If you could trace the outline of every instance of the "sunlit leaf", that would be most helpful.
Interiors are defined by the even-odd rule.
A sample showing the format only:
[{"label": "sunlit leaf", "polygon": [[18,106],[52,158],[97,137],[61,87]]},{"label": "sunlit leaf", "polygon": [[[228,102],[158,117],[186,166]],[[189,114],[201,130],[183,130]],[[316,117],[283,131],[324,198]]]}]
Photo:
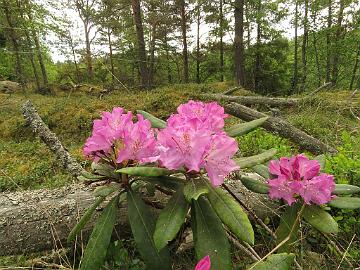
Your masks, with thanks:
[{"label": "sunlit leaf", "polygon": [[226,131],[227,135],[233,137],[241,136],[242,135],[246,134],[259,127],[270,117],[263,117],[252,121],[243,123],[233,126],[227,130]]},{"label": "sunlit leaf", "polygon": [[125,168],[124,168],[117,170],[117,172],[135,176],[154,177],[169,175],[175,172],[164,168],[152,167],[127,167]]},{"label": "sunlit leaf", "polygon": [[270,149],[260,154],[248,157],[246,157],[234,159],[238,166],[240,166],[240,168],[247,168],[255,166],[255,165],[263,163],[269,160],[276,154],[277,150],[275,149]]},{"label": "sunlit leaf", "polygon": [[329,206],[342,209],[356,209],[360,208],[360,198],[356,197],[337,197],[333,199],[328,203]]},{"label": "sunlit leaf", "polygon": [[334,219],[330,214],[320,207],[316,205],[306,205],[302,215],[305,220],[311,225],[318,230],[324,233],[337,233],[339,229],[337,223]]},{"label": "sunlit leaf", "polygon": [[153,128],[159,128],[161,129],[166,127],[166,122],[158,118],[147,112],[141,110],[137,110],[137,114],[138,113],[144,116],[144,118],[150,121],[152,125]]},{"label": "sunlit leaf", "polygon": [[335,185],[335,189],[332,193],[332,194],[339,195],[349,195],[360,192],[360,187],[352,185],[346,184],[337,184]]},{"label": "sunlit leaf", "polygon": [[220,188],[214,188],[209,184],[209,192],[207,196],[212,207],[216,213],[225,225],[240,239],[250,244],[254,244],[254,232],[251,224],[246,213],[242,209],[238,202],[237,202],[224,191]]}]

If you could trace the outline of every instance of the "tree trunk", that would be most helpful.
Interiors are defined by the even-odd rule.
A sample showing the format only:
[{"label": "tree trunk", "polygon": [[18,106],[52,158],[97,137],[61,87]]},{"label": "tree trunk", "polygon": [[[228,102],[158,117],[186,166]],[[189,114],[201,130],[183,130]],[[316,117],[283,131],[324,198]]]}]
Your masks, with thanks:
[{"label": "tree trunk", "polygon": [[132,0],[131,2],[132,6],[134,25],[135,23],[137,37],[138,55],[138,60],[141,79],[141,85],[146,88],[149,87],[149,77],[148,79],[149,73],[147,63],[146,51],[145,46],[144,33],[143,29],[141,13],[140,0]]},{"label": "tree trunk", "polygon": [[220,42],[219,46],[220,46],[219,50],[220,56],[220,81],[223,82],[224,80],[224,44],[223,40],[224,34],[224,24],[223,5],[223,0],[220,0],[219,15],[219,20],[220,38]]},{"label": "tree trunk", "polygon": [[245,81],[244,55],[244,42],[243,38],[244,28],[244,0],[235,0],[234,6],[235,28],[235,37],[234,41],[235,57],[234,55],[235,63],[235,68],[236,84],[244,87]]},{"label": "tree trunk", "polygon": [[150,50],[150,58],[149,77],[149,84],[151,87],[154,83],[155,65],[155,54],[156,40],[157,22],[154,22],[151,27],[152,30],[151,31]]},{"label": "tree trunk", "polygon": [[249,12],[249,2],[247,1],[245,1],[245,13],[246,21],[247,37],[247,42],[246,40],[247,45],[246,48],[248,49],[250,48],[251,34],[251,24]]},{"label": "tree trunk", "polygon": [[197,38],[196,55],[196,81],[199,85],[201,81],[200,76],[200,4],[198,0],[197,7]]},{"label": "tree trunk", "polygon": [[295,14],[294,23],[295,27],[294,46],[294,60],[293,75],[291,87],[291,90],[289,94],[293,94],[297,90],[298,76],[298,0],[295,0]]},{"label": "tree trunk", "polygon": [[[320,64],[318,51],[317,44],[317,31],[315,30],[314,29],[312,33],[313,39],[313,43],[315,58],[316,65],[318,78],[318,82],[317,86],[320,87],[321,85],[321,79],[322,77]],[[315,10],[313,7],[311,16],[312,18],[314,27],[315,27],[317,14]]]},{"label": "tree trunk", "polygon": [[339,67],[338,68],[340,57],[339,57],[341,50],[339,50],[339,49],[341,42],[340,42],[343,31],[342,25],[344,6],[344,0],[340,0],[339,12],[338,15],[336,27],[335,37],[334,44],[335,42],[334,52],[332,73],[331,80],[332,84],[335,85],[338,79]]},{"label": "tree trunk", "polygon": [[255,53],[255,58],[254,77],[254,88],[255,90],[259,90],[260,86],[260,74],[261,66],[260,68],[261,63],[261,59],[260,61],[261,55],[260,49],[261,41],[261,21],[260,17],[261,9],[261,0],[258,0],[257,5],[257,15],[256,19],[257,27],[256,48]]},{"label": "tree trunk", "polygon": [[25,31],[25,33],[28,45],[29,51],[30,51],[29,56],[33,70],[35,81],[37,88],[37,90],[40,89],[41,85],[40,84],[40,80],[37,69],[35,62],[34,54],[33,52],[31,39],[29,34],[28,31]]},{"label": "tree trunk", "polygon": [[360,54],[360,43],[359,45],[356,56],[352,74],[351,78],[350,87],[349,85],[350,90],[353,90],[353,86],[355,81],[356,76],[359,62]]},{"label": "tree trunk", "polygon": [[111,73],[112,83],[114,86],[115,82],[115,70],[113,58],[113,51],[111,37],[111,31],[109,27],[107,32],[108,36],[108,40],[109,52],[110,63],[111,69]]},{"label": "tree trunk", "polygon": [[20,54],[20,48],[15,30],[15,26],[13,24],[11,16],[11,12],[9,8],[9,4],[7,0],[3,0],[3,8],[6,20],[9,27],[8,28],[9,34],[13,48],[15,56],[16,61],[15,62],[16,64],[15,71],[18,82],[21,84],[24,90],[25,84],[23,70],[22,68]]},{"label": "tree trunk", "polygon": [[308,39],[308,0],[305,0],[304,5],[305,3],[305,8],[304,21],[303,25],[304,27],[303,31],[302,50],[302,73],[303,71],[302,78],[302,91],[304,91],[306,86],[307,70],[307,63],[306,50]]},{"label": "tree trunk", "polygon": [[327,25],[326,44],[326,82],[330,82],[331,68],[331,39],[332,15],[332,0],[328,0],[328,10]]},{"label": "tree trunk", "polygon": [[189,74],[188,59],[187,40],[187,23],[185,7],[185,0],[179,0],[179,4],[181,16],[181,27],[182,31],[183,51],[183,73],[184,71],[183,78],[184,82],[187,83],[189,82]]},{"label": "tree trunk", "polygon": [[165,33],[164,40],[165,49],[167,65],[167,71],[168,83],[172,83],[172,75],[170,63],[170,57],[168,43],[167,33]]},{"label": "tree trunk", "polygon": [[[283,137],[287,138],[296,143],[304,150],[307,150],[316,155],[324,153],[337,153],[337,150],[300,130],[295,127],[286,121],[280,118],[274,117],[269,117],[262,126],[262,127]],[[249,121],[268,116],[265,114],[257,111],[242,105],[236,103],[233,103],[225,105],[225,111],[230,114],[234,116],[238,117],[245,121]]]},{"label": "tree trunk", "polygon": [[86,60],[88,76],[90,81],[94,80],[93,79],[93,70],[92,57],[91,48],[90,35],[90,31],[89,27],[88,22],[84,21],[85,40],[86,48]]},{"label": "tree trunk", "polygon": [[68,33],[70,45],[72,53],[74,63],[75,67],[76,75],[76,80],[77,80],[76,82],[77,84],[80,83],[80,72],[77,61],[76,56],[75,48],[72,37],[70,32]]}]

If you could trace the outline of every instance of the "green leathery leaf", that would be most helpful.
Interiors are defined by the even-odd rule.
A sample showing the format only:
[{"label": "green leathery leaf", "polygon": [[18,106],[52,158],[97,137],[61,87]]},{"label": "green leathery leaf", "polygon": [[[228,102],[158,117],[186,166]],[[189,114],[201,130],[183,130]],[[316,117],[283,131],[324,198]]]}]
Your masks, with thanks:
[{"label": "green leathery leaf", "polygon": [[209,192],[207,195],[209,201],[212,207],[215,211],[218,216],[227,227],[240,239],[250,244],[254,244],[254,232],[251,224],[246,214],[238,203],[224,191],[220,188],[215,188],[208,184]]},{"label": "green leathery leaf", "polygon": [[239,158],[235,159],[234,160],[238,166],[243,169],[243,168],[247,168],[255,166],[255,165],[263,163],[269,160],[276,154],[277,150],[273,148],[272,148],[260,154],[248,157]]},{"label": "green leathery leaf", "polygon": [[172,190],[176,190],[183,186],[184,184],[184,179],[178,178],[179,177],[167,176],[162,176],[160,177],[149,177],[141,178],[141,180],[155,184],[157,184],[164,187]]},{"label": "green leathery leaf", "polygon": [[265,183],[259,180],[253,179],[249,177],[243,176],[241,176],[240,179],[243,185],[248,189],[256,193],[264,194],[268,194],[269,188],[269,186]]},{"label": "green leathery leaf", "polygon": [[128,215],[129,221],[137,248],[143,259],[148,269],[154,270],[163,269],[170,269],[170,261],[169,252],[166,246],[160,251],[158,251],[155,245],[153,238],[154,233],[155,229],[155,220],[150,208],[143,201],[135,191],[129,190],[127,193],[128,211]]},{"label": "green leathery leaf", "polygon": [[154,238],[155,245],[158,250],[160,250],[166,246],[169,241],[173,240],[176,236],[185,220],[185,218],[189,208],[189,203],[187,202],[181,189],[179,189],[170,199],[165,208],[161,212],[157,220],[155,229]]},{"label": "green leathery leaf", "polygon": [[96,197],[105,197],[111,194],[116,191],[118,191],[121,189],[121,185],[122,184],[113,182],[107,185],[97,187],[94,191],[93,195]]},{"label": "green leathery leaf", "polygon": [[220,220],[208,202],[204,197],[200,197],[197,201],[193,200],[191,208],[192,217],[191,222],[194,239],[196,257],[198,261],[209,254],[211,260],[211,270],[228,270],[232,269],[232,264],[231,260],[230,247],[226,233]]},{"label": "green leathery leaf", "polygon": [[346,184],[337,184],[335,185],[335,189],[332,193],[332,194],[339,195],[349,195],[360,192],[360,187],[352,185]]},{"label": "green leathery leaf", "polygon": [[266,260],[258,263],[252,264],[254,265],[248,269],[255,270],[287,270],[291,269],[292,265],[294,264],[295,254],[289,253],[282,253],[278,254],[273,254],[269,256]]},{"label": "green leathery leaf", "polygon": [[169,175],[175,172],[164,168],[152,167],[127,167],[117,170],[117,172],[118,172],[130,175],[137,176],[152,177],[156,177],[168,175]]},{"label": "green leathery leaf", "polygon": [[240,136],[246,134],[259,127],[270,117],[264,117],[262,118],[256,119],[249,122],[241,123],[237,125],[235,125],[226,130],[227,135],[231,137],[235,137]]},{"label": "green leathery leaf", "polygon": [[271,177],[271,175],[270,175],[268,166],[261,164],[259,164],[254,166],[253,165],[252,170],[261,176],[266,179],[270,179]]},{"label": "green leathery leaf", "polygon": [[79,221],[74,227],[69,234],[67,239],[68,243],[73,242],[76,236],[76,235],[80,233],[80,232],[85,226],[90,219],[96,209],[100,204],[102,202],[105,200],[105,197],[100,197],[98,198],[97,198],[93,205],[87,209]]},{"label": "green leathery leaf", "polygon": [[80,270],[96,270],[100,269],[103,264],[105,260],[108,247],[110,242],[113,229],[116,221],[117,215],[117,207],[118,195],[110,201],[103,211],[94,227],[89,240],[87,244],[83,258],[80,266]]},{"label": "green leathery leaf", "polygon": [[209,192],[207,184],[206,184],[200,179],[190,179],[192,180],[188,181],[184,187],[184,194],[187,201],[191,203],[192,199],[197,200],[200,196]]},{"label": "green leathery leaf", "polygon": [[137,113],[141,114],[146,119],[150,121],[153,128],[159,128],[161,129],[166,127],[166,122],[158,118],[147,112],[141,110],[137,110]]},{"label": "green leathery leaf", "polygon": [[[280,243],[290,235],[290,239],[283,244],[283,245],[279,247],[278,252],[287,252],[291,251],[294,247],[294,244],[297,240],[297,235],[300,225],[300,216],[298,219],[298,215],[301,207],[302,206],[297,203],[291,206],[287,206],[286,209],[280,218],[280,223],[278,228],[277,228],[275,233],[277,237],[276,241],[276,245]],[[292,230],[291,232],[292,228],[294,228],[293,231]]]},{"label": "green leathery leaf", "polygon": [[302,215],[305,220],[311,225],[318,230],[324,233],[337,233],[339,229],[337,223],[334,219],[330,214],[320,207],[316,205],[306,205],[305,207]]},{"label": "green leathery leaf", "polygon": [[342,209],[356,209],[360,208],[360,198],[356,197],[337,197],[333,199],[328,203],[329,206]]},{"label": "green leathery leaf", "polygon": [[100,180],[108,178],[107,177],[103,175],[97,175],[84,171],[81,175],[77,177],[79,180],[86,181],[92,180],[95,181]]},{"label": "green leathery leaf", "polygon": [[106,176],[110,178],[118,179],[120,176],[121,175],[115,172],[115,168],[111,166],[112,165],[106,163],[92,162],[91,167],[92,171],[98,174],[99,175]]}]

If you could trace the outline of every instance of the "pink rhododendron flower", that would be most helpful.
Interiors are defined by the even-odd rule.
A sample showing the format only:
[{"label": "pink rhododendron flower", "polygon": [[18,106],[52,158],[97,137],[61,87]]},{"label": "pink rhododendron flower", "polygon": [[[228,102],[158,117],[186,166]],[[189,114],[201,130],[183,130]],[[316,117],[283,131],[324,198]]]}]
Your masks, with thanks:
[{"label": "pink rhododendron flower", "polygon": [[299,192],[300,196],[304,199],[305,203],[309,204],[312,203],[319,204],[324,204],[328,202],[333,198],[331,194],[334,191],[335,187],[333,176],[323,173],[318,176],[313,177],[311,180],[303,180],[302,187]]},{"label": "pink rhododendron flower", "polygon": [[215,102],[207,103],[199,102],[190,100],[188,103],[180,105],[177,110],[179,114],[175,114],[170,117],[167,122],[169,127],[181,128],[183,126],[190,127],[197,130],[206,129],[215,132],[221,131],[224,126],[224,119],[229,116],[224,113],[224,108]]},{"label": "pink rhododendron flower", "polygon": [[239,169],[231,158],[239,150],[235,139],[229,137],[221,130],[224,126],[224,118],[228,116],[224,113],[224,109],[215,102],[209,103],[190,101],[188,103],[180,105],[177,110],[179,114],[174,114],[168,119],[166,128],[160,131],[157,137],[159,145],[158,148],[160,152],[159,158],[160,164],[169,169],[179,169],[183,167],[188,171],[198,172],[202,169],[206,170],[213,186],[217,186],[221,185],[226,177],[233,171]]},{"label": "pink rhododendron flower", "polygon": [[143,115],[137,114],[138,122],[128,124],[128,130],[124,134],[124,147],[118,152],[117,161],[119,164],[125,160],[137,160],[141,163],[152,161],[152,157],[155,155],[156,141],[154,135],[154,133],[151,128],[151,124],[148,120],[144,120]]},{"label": "pink rhododendron flower", "polygon": [[332,175],[324,174],[318,175],[320,171],[320,164],[315,160],[309,160],[305,155],[301,154],[290,158],[282,157],[279,161],[271,160],[269,166],[269,172],[276,178],[268,180],[269,188],[269,196],[273,199],[283,199],[290,205],[296,201],[296,196],[301,196],[306,204],[311,204],[309,203],[322,204],[329,202],[332,198],[331,193],[335,188],[335,184]]},{"label": "pink rhododendron flower", "polygon": [[156,156],[156,142],[154,134],[151,128],[151,124],[148,120],[144,120],[143,115],[138,115],[138,120],[135,124],[132,120],[133,114],[130,112],[125,113],[122,108],[118,107],[119,108],[114,108],[112,112],[103,112],[101,119],[95,120],[91,137],[88,138],[83,149],[84,155],[94,159],[94,161],[98,161],[102,157],[106,157],[111,159],[118,163],[128,160],[140,161],[140,163],[150,161],[155,154]]},{"label": "pink rhododendron flower", "polygon": [[211,268],[211,261],[209,255],[207,255],[198,262],[194,270],[210,270]]},{"label": "pink rhododendron flower", "polygon": [[220,133],[212,136],[210,145],[205,154],[204,160],[205,164],[204,166],[208,174],[210,180],[213,186],[218,186],[222,184],[225,177],[229,175],[229,173],[235,170],[237,170],[240,168],[236,164],[231,158],[238,150],[238,146],[235,139],[228,136],[224,133]]},{"label": "pink rhododendron flower", "polygon": [[211,134],[208,132],[194,130],[186,126],[177,129],[169,127],[159,132],[157,139],[161,146],[160,161],[162,165],[169,169],[179,169],[184,166],[185,166],[188,171],[199,171],[201,163],[203,162],[203,157],[206,147],[210,144]]}]

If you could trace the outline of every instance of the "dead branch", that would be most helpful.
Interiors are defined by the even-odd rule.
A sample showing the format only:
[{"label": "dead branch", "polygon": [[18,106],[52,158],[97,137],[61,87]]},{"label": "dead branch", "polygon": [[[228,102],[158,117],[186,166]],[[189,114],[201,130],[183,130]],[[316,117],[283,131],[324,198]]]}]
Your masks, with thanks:
[{"label": "dead branch", "polygon": [[[283,137],[287,138],[294,142],[298,144],[302,149],[307,150],[314,154],[329,153],[337,153],[336,149],[309,135],[303,131],[295,127],[288,122],[280,118],[274,117],[269,117],[267,121],[261,126],[269,131],[276,133]],[[267,116],[267,115],[258,111],[242,105],[235,103],[231,103],[224,106],[227,113],[246,121],[249,121]]]},{"label": "dead branch", "polygon": [[24,117],[34,133],[38,135],[41,139],[57,157],[63,167],[72,175],[76,177],[82,174],[84,170],[81,166],[68,152],[57,137],[47,126],[40,117],[31,101],[26,101],[22,106],[22,112]]},{"label": "dead branch", "polygon": [[230,101],[235,102],[246,105],[256,105],[254,104],[273,106],[279,107],[280,106],[294,106],[298,104],[300,100],[301,99],[293,98],[278,98],[274,97],[254,96],[229,96],[222,94],[202,94],[201,97],[205,99],[208,99],[220,101]]}]

